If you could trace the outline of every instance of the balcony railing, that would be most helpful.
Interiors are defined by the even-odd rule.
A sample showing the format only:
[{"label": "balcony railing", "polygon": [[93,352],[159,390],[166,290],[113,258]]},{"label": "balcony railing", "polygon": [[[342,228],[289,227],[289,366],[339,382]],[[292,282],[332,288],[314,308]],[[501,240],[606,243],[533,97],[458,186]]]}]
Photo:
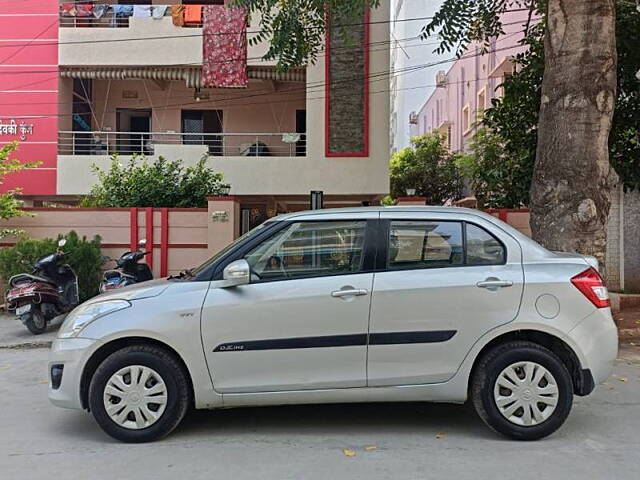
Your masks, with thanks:
[{"label": "balcony railing", "polygon": [[[130,20],[133,16],[132,12],[126,15],[115,13],[113,7],[120,5],[116,2],[112,4],[94,4],[92,1],[84,2],[79,1],[74,4],[73,2],[60,2],[60,27],[124,28],[129,27]],[[181,26],[188,28],[201,28],[203,23],[189,22]],[[162,13],[162,17],[166,17],[171,18],[171,9],[172,5],[166,5],[169,7]],[[149,6],[152,6],[152,1],[148,0]]]},{"label": "balcony railing", "polygon": [[58,154],[63,155],[111,155],[115,154],[126,155],[154,155],[158,145],[207,146],[203,150],[211,156],[293,157],[306,155],[306,135],[302,133],[197,133],[123,132],[101,131],[86,132],[62,131],[58,135]]}]

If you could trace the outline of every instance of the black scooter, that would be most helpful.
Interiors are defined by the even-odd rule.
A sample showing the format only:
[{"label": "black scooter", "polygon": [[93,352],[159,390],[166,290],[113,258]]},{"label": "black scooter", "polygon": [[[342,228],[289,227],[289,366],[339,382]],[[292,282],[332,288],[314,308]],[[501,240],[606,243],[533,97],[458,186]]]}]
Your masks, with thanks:
[{"label": "black scooter", "polygon": [[39,334],[44,332],[50,320],[73,309],[79,302],[77,275],[69,265],[63,263],[65,255],[61,248],[66,244],[66,239],[61,239],[58,243],[58,249],[55,253],[44,255],[37,260],[31,273],[24,273],[13,276],[9,280],[9,290],[6,295],[6,303],[9,310],[14,310],[16,315],[33,334]]},{"label": "black scooter", "polygon": [[117,268],[105,271],[103,276],[103,280],[100,286],[100,292],[122,288],[129,285],[146,281],[153,279],[153,275],[147,263],[139,263],[145,256],[151,253],[151,250],[145,251],[146,240],[142,239],[139,243],[139,247],[137,251],[130,251],[123,254],[116,262]]}]

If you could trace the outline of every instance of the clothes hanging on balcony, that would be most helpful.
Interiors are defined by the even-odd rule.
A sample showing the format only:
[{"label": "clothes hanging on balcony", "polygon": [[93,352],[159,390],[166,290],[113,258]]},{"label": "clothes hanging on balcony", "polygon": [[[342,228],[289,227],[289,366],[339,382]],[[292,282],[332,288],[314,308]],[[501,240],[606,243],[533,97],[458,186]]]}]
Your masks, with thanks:
[{"label": "clothes hanging on balcony", "polygon": [[222,5],[205,5],[203,16],[203,55],[202,86],[206,88],[246,88],[248,83],[247,66],[247,35],[246,12],[244,8],[237,8],[229,9]]},{"label": "clothes hanging on balcony", "polygon": [[111,6],[112,10],[112,20],[111,22],[114,27],[117,23],[117,18],[123,18],[132,16],[133,12],[133,5],[117,5],[115,4]]},{"label": "clothes hanging on balcony", "polygon": [[77,12],[75,3],[63,3],[61,6],[62,15],[65,16],[71,17],[75,17]]},{"label": "clothes hanging on balcony", "polygon": [[203,5],[185,5],[184,18],[184,24],[198,24],[202,23],[202,15]]},{"label": "clothes hanging on balcony", "polygon": [[133,17],[151,17],[152,8],[151,5],[134,5],[133,8]]},{"label": "clothes hanging on balcony", "polygon": [[184,26],[184,21],[185,5],[171,5],[171,13],[173,21],[174,26],[180,26],[178,27]]},{"label": "clothes hanging on balcony", "polygon": [[93,16],[93,9],[94,5],[89,3],[86,3],[82,4],[76,4],[76,17],[89,17]]},{"label": "clothes hanging on balcony", "polygon": [[105,16],[108,11],[110,5],[106,4],[95,4],[93,10],[93,16],[98,19],[99,19]]},{"label": "clothes hanging on balcony", "polygon": [[61,8],[63,16],[78,17],[89,17],[93,15],[93,9],[94,5],[89,3],[64,3]]},{"label": "clothes hanging on balcony", "polygon": [[169,7],[168,5],[153,5],[152,8],[152,17],[155,19],[160,19],[164,17],[166,12]]}]

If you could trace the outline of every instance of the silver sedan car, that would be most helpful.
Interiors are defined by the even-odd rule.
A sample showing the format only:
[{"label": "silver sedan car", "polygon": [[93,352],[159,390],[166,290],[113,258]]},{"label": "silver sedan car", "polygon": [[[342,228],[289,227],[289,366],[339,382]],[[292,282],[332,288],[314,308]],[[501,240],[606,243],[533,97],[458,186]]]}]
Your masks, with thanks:
[{"label": "silver sedan car", "polygon": [[380,207],[312,211],[277,216],[243,236],[201,266],[175,276],[107,292],[79,306],[68,315],[51,349],[49,399],[58,406],[89,410],[106,433],[125,442],[143,442],[161,438],[176,428],[189,408],[210,409],[247,406],[349,402],[418,401],[463,403],[470,398],[483,422],[496,431],[513,439],[530,440],[548,436],[562,425],[570,411],[574,395],[585,396],[610,375],[617,352],[617,331],[610,312],[608,295],[595,258],[549,251],[500,220],[475,210],[435,207]]}]

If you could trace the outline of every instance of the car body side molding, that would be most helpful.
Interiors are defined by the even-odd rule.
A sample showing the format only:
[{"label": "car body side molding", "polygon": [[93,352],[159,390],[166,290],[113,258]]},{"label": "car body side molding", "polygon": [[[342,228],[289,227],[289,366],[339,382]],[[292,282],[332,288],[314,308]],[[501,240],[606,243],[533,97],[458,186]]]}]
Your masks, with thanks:
[{"label": "car body side molding", "polygon": [[[231,342],[218,345],[213,351],[220,352],[267,350],[313,348],[319,348],[367,345],[367,334],[361,334],[286,338],[263,340],[255,340]],[[438,331],[392,332],[371,334],[368,341],[368,345],[383,345],[444,342],[451,339],[457,331],[451,330]]]}]

